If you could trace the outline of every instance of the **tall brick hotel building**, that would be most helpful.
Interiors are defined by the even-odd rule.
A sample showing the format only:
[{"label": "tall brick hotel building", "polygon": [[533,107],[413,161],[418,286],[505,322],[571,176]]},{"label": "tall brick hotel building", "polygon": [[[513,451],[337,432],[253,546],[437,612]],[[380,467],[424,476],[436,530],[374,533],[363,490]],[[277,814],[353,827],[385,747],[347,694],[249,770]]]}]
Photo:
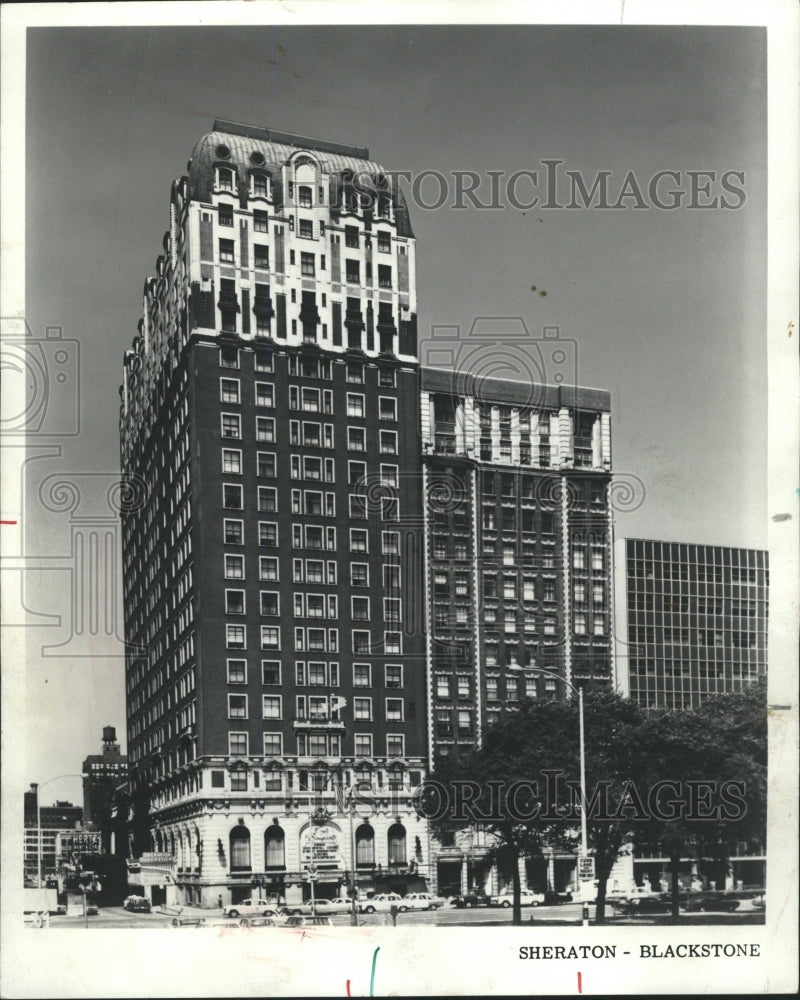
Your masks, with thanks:
[{"label": "tall brick hotel building", "polygon": [[[155,899],[209,905],[250,896],[254,886],[294,902],[310,894],[334,896],[356,882],[360,891],[460,888],[469,859],[454,845],[436,845],[413,807],[413,793],[439,754],[480,742],[482,730],[526,697],[567,697],[565,681],[612,681],[611,524],[607,490],[611,469],[608,393],[564,385],[538,386],[496,378],[477,383],[466,374],[419,366],[414,239],[406,203],[365,150],[218,120],[192,151],[186,174],[171,187],[169,227],[153,278],[146,280],[138,335],[125,355],[120,419],[121,461],[129,501],[123,514],[130,851]],[[348,791],[358,782],[370,805],[343,808]],[[575,861],[566,857],[561,882],[571,879]]]}]

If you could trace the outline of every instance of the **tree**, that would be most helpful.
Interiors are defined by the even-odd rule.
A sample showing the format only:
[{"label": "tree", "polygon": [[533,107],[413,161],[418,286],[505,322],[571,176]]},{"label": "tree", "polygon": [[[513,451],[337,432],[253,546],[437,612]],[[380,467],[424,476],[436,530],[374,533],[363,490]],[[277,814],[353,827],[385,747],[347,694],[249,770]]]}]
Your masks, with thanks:
[{"label": "tree", "polygon": [[557,842],[565,828],[557,813],[548,808],[551,789],[547,788],[546,772],[576,773],[577,735],[574,706],[560,702],[536,703],[526,700],[515,714],[510,714],[486,731],[483,746],[466,754],[454,753],[439,759],[420,801],[420,809],[431,821],[434,832],[438,835],[474,825],[485,830],[494,838],[495,846],[490,853],[492,859],[507,863],[511,869],[513,894],[513,923],[521,923],[519,858],[541,856],[543,844]]},{"label": "tree", "polygon": [[761,681],[740,692],[708,699],[696,709],[651,713],[644,728],[643,750],[649,758],[650,788],[669,780],[674,794],[664,809],[651,809],[648,821],[640,827],[639,842],[659,846],[670,859],[671,875],[671,912],[674,923],[679,920],[679,864],[683,856],[727,861],[738,840],[763,839],[766,823],[766,767],[767,763],[766,684]]},{"label": "tree", "polygon": [[587,817],[588,842],[595,856],[595,873],[598,884],[594,922],[601,924],[605,922],[605,904],[608,880],[615,863],[632,838],[640,821],[637,794],[645,774],[643,757],[641,753],[642,713],[638,705],[606,688],[593,688],[584,698]]}]

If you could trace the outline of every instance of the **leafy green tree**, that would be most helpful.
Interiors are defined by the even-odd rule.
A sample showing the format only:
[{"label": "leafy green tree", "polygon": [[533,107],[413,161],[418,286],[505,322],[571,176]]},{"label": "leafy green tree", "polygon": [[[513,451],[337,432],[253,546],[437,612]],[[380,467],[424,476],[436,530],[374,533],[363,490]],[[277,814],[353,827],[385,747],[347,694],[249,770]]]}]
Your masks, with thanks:
[{"label": "leafy green tree", "polygon": [[643,730],[643,752],[647,754],[650,785],[668,780],[681,788],[673,795],[673,806],[665,799],[667,816],[653,815],[640,827],[639,843],[659,847],[670,859],[672,920],[678,922],[680,914],[679,863],[684,856],[727,861],[739,840],[763,840],[766,826],[767,750],[766,684],[760,681],[743,691],[710,698],[694,710],[668,710],[650,713]]},{"label": "leafy green tree", "polygon": [[607,883],[616,860],[628,849],[640,820],[638,791],[646,774],[641,749],[641,733],[644,722],[641,710],[637,704],[605,688],[594,688],[584,696],[584,714],[587,802],[587,830],[589,846],[595,858],[595,875],[598,883],[595,913],[595,923],[604,924]]},{"label": "leafy green tree", "polygon": [[[564,832],[564,825],[557,813],[548,810],[547,780],[542,774],[554,770],[576,774],[577,733],[574,708],[568,704],[553,702],[538,704],[526,700],[515,714],[508,714],[486,732],[482,747],[465,754],[453,753],[437,761],[427,795],[423,793],[422,807],[438,836],[472,826],[485,830],[496,843],[488,856],[511,870],[513,891],[513,923],[521,923],[519,859],[540,856],[543,845],[557,842]],[[442,802],[442,809],[433,813],[433,797]]]}]

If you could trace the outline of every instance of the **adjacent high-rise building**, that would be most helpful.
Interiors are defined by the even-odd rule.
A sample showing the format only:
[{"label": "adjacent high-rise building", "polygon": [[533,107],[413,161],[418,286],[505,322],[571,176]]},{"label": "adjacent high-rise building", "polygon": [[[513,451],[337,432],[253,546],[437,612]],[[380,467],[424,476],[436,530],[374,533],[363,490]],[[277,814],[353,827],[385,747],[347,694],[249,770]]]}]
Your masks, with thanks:
[{"label": "adjacent high-rise building", "polygon": [[766,551],[631,538],[618,541],[616,568],[618,593],[625,596],[618,609],[617,652],[621,690],[647,708],[693,708],[711,695],[737,691],[767,673],[768,557]]},{"label": "adjacent high-rise building", "polygon": [[117,740],[115,726],[104,726],[103,731],[101,753],[87,756],[82,765],[83,783],[83,815],[84,823],[90,823],[100,834],[102,847],[105,852],[110,852],[112,845],[112,813],[115,791],[118,785],[127,778],[127,756],[120,753],[120,745]]},{"label": "adjacent high-rise building", "polygon": [[[57,801],[51,806],[39,805],[39,789],[37,784],[32,784],[30,790],[24,793],[24,871],[26,878],[31,879],[33,885],[41,869],[42,877],[56,877],[59,871],[60,859],[59,843],[61,835],[70,834],[82,827],[83,819],[83,809],[67,801]],[[39,851],[41,847],[41,862],[39,862]]]},{"label": "adjacent high-rise building", "polygon": [[572,685],[612,682],[613,673],[611,623],[611,514],[608,491],[611,474],[609,393],[571,386],[538,386],[494,378],[475,379],[470,373],[422,369],[421,434],[427,492],[430,498],[426,514],[430,624],[428,632],[430,757],[479,743],[482,731],[526,698],[569,698]]},{"label": "adjacent high-rise building", "polygon": [[[490,377],[476,378],[474,373],[423,368],[421,376],[421,440],[426,491],[427,597],[429,620],[427,635],[429,764],[434,765],[438,756],[478,746],[484,730],[527,699],[570,698],[576,687],[613,683],[611,559],[612,555],[610,399],[606,391],[563,385],[543,385]],[[478,830],[436,845],[436,878],[438,891],[453,894],[476,886],[492,893],[510,884],[512,871],[494,864],[486,835]],[[531,858],[520,863],[521,883],[537,891],[572,888],[577,880],[575,853],[554,850],[546,859]]]},{"label": "adjacent high-rise building", "polygon": [[[169,228],[154,276],[146,281],[140,333],[125,356],[120,423],[122,469],[129,486],[123,529],[128,739],[134,855],[164,871],[162,894],[202,905],[249,896],[253,884],[292,901],[310,892],[308,865],[316,873],[316,895],[333,895],[349,888],[353,867],[361,890],[417,888],[429,862],[426,826],[411,806],[426,765],[426,674],[420,579],[423,541],[414,239],[404,202],[367,150],[218,121],[193,150],[185,176],[172,185]],[[351,836],[343,795],[358,782],[371,793],[370,807],[358,807]]]}]

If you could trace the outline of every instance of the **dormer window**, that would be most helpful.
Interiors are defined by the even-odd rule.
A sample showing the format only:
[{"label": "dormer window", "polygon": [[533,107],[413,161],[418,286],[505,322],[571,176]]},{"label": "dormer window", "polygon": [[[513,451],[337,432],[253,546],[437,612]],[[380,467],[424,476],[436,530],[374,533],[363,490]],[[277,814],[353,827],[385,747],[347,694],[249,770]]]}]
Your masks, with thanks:
[{"label": "dormer window", "polygon": [[219,167],[217,170],[217,187],[224,190],[233,190],[233,171],[228,168]]},{"label": "dormer window", "polygon": [[261,173],[254,173],[252,177],[253,197],[268,197],[268,187],[266,175]]}]

